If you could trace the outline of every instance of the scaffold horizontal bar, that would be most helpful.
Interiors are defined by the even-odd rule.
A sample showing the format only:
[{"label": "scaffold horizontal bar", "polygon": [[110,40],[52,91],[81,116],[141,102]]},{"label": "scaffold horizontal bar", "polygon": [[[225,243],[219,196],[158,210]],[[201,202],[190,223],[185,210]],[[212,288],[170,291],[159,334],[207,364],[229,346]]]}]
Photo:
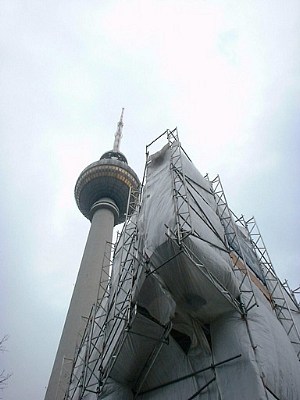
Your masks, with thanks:
[{"label": "scaffold horizontal bar", "polygon": [[140,392],[140,394],[144,394],[170,385],[179,382],[190,378],[196,375],[211,369],[213,369],[219,366],[236,359],[241,357],[243,355],[239,354],[237,355],[229,358],[214,364],[212,364],[206,367],[189,374],[185,375],[181,377],[165,383],[147,390]]}]

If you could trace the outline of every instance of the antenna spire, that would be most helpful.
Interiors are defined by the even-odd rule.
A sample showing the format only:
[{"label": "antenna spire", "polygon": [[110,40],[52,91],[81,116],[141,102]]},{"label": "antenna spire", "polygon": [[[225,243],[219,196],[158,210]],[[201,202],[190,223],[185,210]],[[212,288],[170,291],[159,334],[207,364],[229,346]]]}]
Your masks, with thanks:
[{"label": "antenna spire", "polygon": [[123,118],[124,108],[122,108],[121,116],[119,121],[118,123],[117,130],[115,134],[115,138],[113,147],[113,151],[115,152],[119,152],[120,142],[122,135],[123,122]]}]

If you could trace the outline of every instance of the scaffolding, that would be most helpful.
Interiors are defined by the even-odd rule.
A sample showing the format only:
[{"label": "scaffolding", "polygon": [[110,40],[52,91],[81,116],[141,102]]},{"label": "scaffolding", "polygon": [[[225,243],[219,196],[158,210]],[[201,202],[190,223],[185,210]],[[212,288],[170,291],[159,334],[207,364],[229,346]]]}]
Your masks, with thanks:
[{"label": "scaffolding", "polygon": [[170,169],[172,174],[173,195],[176,219],[176,235],[178,243],[181,244],[183,240],[193,232],[191,220],[190,210],[190,206],[187,194],[187,184],[185,176],[182,169],[181,152],[182,150],[179,142],[177,129],[173,131],[167,131],[167,137],[169,145],[171,149]]},{"label": "scaffolding", "polygon": [[[218,292],[223,299],[230,304],[231,308],[242,314],[242,305],[204,265],[190,247],[186,239],[192,236],[202,239],[199,234],[192,225],[191,210],[202,220],[203,216],[199,214],[203,211],[192,194],[191,187],[197,192],[196,183],[189,177],[185,175],[182,163],[182,152],[191,161],[187,154],[184,151],[179,141],[177,127],[173,131],[167,130],[155,140],[146,147],[146,165],[143,183],[147,176],[147,167],[150,163],[149,148],[158,140],[164,136],[166,136],[171,155],[169,168],[171,173],[172,181],[173,200],[175,219],[175,230],[166,225],[166,238],[173,243],[175,254],[158,266],[153,265],[149,260],[147,265],[146,278],[156,273],[162,268],[167,268],[169,263],[181,255],[193,265]],[[150,370],[153,366],[160,350],[170,334],[172,326],[169,324],[163,335],[164,339],[158,342],[156,347],[144,368],[144,373],[133,390],[135,394],[134,399],[140,394],[147,393],[192,377],[208,370],[217,367],[241,357],[240,354],[220,362],[216,364],[212,364],[208,367],[166,383],[160,386],[143,391],[143,385]],[[191,400],[197,397],[210,385],[216,381],[216,375],[194,393],[188,400]],[[196,207],[190,204],[189,197],[192,197],[196,203]],[[210,225],[210,221],[205,218],[205,223]]]},{"label": "scaffolding", "polygon": [[[226,241],[228,247],[231,251],[230,256],[232,260],[232,268],[234,273],[240,275],[242,272],[242,279],[240,279],[239,289],[241,294],[241,302],[245,316],[253,307],[257,306],[257,301],[254,293],[253,286],[249,270],[247,266],[247,259],[241,246],[239,237],[237,233],[237,226],[234,220],[232,212],[229,207],[227,201],[221,180],[218,174],[214,179],[210,181],[212,190],[218,209],[218,214],[224,228]],[[208,175],[205,176],[209,181]]]},{"label": "scaffolding", "polygon": [[[219,236],[196,200],[192,193],[191,188],[197,193],[197,184],[190,178],[184,174],[182,163],[182,152],[191,161],[181,145],[179,140],[177,128],[171,131],[167,130],[155,140],[161,139],[161,136],[166,135],[169,147],[171,149],[170,168],[172,179],[174,210],[176,221],[176,228],[173,232],[167,225],[167,236],[173,242],[178,254],[183,253],[217,290],[232,306],[235,309],[242,314],[243,310],[242,303],[232,296],[232,295],[224,286],[204,265],[190,247],[185,239],[191,236],[204,240],[200,235],[192,226],[191,210],[210,227],[216,236]],[[149,148],[155,141],[146,147],[146,153],[149,157]],[[196,206],[192,206],[189,201],[189,197],[194,200]],[[225,244],[220,236],[220,240]]]},{"label": "scaffolding", "polygon": [[231,211],[228,205],[219,175],[211,181],[213,191],[218,207],[219,216],[224,227],[228,246],[232,249],[233,271],[241,271],[245,274],[240,284],[241,293],[252,293],[245,305],[246,314],[252,307],[258,305],[253,290],[253,285],[249,269],[247,265],[247,258],[242,249],[239,238],[237,233],[238,225],[239,224],[246,229],[254,251],[257,257],[264,279],[264,283],[268,290],[268,297],[271,301],[274,310],[278,319],[283,326],[289,338],[295,349],[297,355],[300,360],[300,335],[292,313],[300,313],[299,304],[296,299],[295,294],[298,290],[292,291],[285,280],[283,284],[278,277],[274,269],[270,258],[262,237],[254,217],[246,221],[243,215],[239,218]]},{"label": "scaffolding", "polygon": [[[108,242],[102,268],[99,293],[104,293],[101,299],[98,299],[91,312],[85,332],[73,364],[72,377],[66,399],[70,400],[81,399],[85,393],[93,393],[99,395],[105,390],[105,386],[124,345],[127,336],[137,334],[134,330],[135,322],[140,311],[132,298],[137,276],[144,268],[146,279],[156,274],[158,269],[166,267],[170,259],[158,267],[154,267],[139,251],[137,227],[136,223],[141,203],[141,192],[130,192],[126,220],[118,242],[114,246]],[[185,177],[182,166],[181,157],[182,149],[178,139],[177,129],[172,131],[167,130],[159,137],[166,136],[171,153],[170,170],[172,175],[173,199],[176,221],[176,228],[174,232],[166,226],[166,235],[178,250],[175,257],[182,253],[198,269],[232,307],[241,313],[241,305],[219,281],[204,266],[190,248],[186,245],[185,240],[189,235],[199,236],[192,226],[188,196],[192,194],[188,186],[194,184]],[[169,323],[160,329],[156,337],[151,337],[153,345],[137,378],[133,388],[136,398],[142,390],[144,383],[162,348],[167,341],[173,325]],[[118,257],[122,260],[118,274],[116,288],[112,289],[112,282],[115,278],[113,272],[113,260]],[[145,179],[149,162],[149,148],[155,141],[146,147],[146,156]],[[114,255],[112,261],[111,256],[112,247],[114,247]],[[147,337],[147,333],[138,333]],[[194,206],[194,211],[199,214]]]},{"label": "scaffolding", "polygon": [[[247,231],[265,279],[265,283],[271,296],[275,312],[295,347],[299,358],[300,338],[292,313],[300,309],[292,292],[287,300],[285,296],[286,290],[277,278],[254,219],[237,221],[229,208],[219,176],[211,181],[206,177],[212,189],[206,193],[212,196],[216,204],[216,213],[224,229],[224,236],[220,235],[197,200],[195,193],[201,197],[199,184],[185,174],[182,157],[183,152],[189,160],[179,141],[177,129],[167,130],[146,147],[146,161],[142,188],[129,194],[126,219],[122,231],[115,245],[108,243],[102,267],[99,293],[104,293],[93,306],[82,341],[77,351],[73,364],[72,374],[66,400],[81,400],[88,393],[94,393],[99,398],[106,393],[112,379],[128,384],[135,400],[141,395],[193,378],[210,370],[213,374],[187,400],[197,398],[214,383],[218,390],[216,370],[225,364],[233,362],[243,355],[237,354],[217,362],[212,361],[208,366],[159,385],[145,388],[145,384],[149,375],[155,366],[160,354],[169,342],[173,326],[172,321],[162,323],[149,314],[139,303],[139,291],[150,279],[159,280],[159,274],[177,259],[187,263],[200,275],[204,283],[214,291],[214,295],[225,303],[228,310],[245,318],[252,308],[258,305],[253,286],[253,278],[249,268],[247,257],[240,242],[237,222],[241,222]],[[145,254],[140,236],[138,221],[142,205],[147,172],[152,160],[149,149],[159,138],[166,138],[170,157],[169,169],[172,182],[172,202],[174,207],[175,227],[165,225],[165,238],[175,252],[157,265]],[[228,289],[199,258],[189,240],[193,238],[207,243],[221,252],[225,252],[231,261],[231,268],[239,283],[238,290],[240,295],[234,296]],[[193,224],[196,215],[223,245],[218,246],[202,237]],[[133,337],[143,345],[143,352],[138,357],[138,363],[134,361],[135,354],[128,355],[128,348]],[[120,374],[120,365],[128,363],[128,370]],[[272,392],[264,382],[264,389]],[[145,320],[152,324],[150,330]],[[295,309],[291,310],[291,301]]]},{"label": "scaffolding", "polygon": [[290,289],[287,282],[282,283],[278,277],[274,269],[269,255],[257,224],[254,217],[244,222],[244,224],[248,231],[254,251],[257,255],[263,273],[265,278],[266,285],[269,291],[272,301],[272,305],[278,319],[281,323],[295,349],[297,355],[300,361],[300,334],[294,319],[293,313],[300,313],[300,308],[295,296],[295,292]]}]

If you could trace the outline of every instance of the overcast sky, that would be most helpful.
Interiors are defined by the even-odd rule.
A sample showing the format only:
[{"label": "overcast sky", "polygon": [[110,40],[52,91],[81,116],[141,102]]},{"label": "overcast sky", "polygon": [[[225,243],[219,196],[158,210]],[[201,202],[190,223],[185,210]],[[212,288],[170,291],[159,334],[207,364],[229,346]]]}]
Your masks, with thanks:
[{"label": "overcast sky", "polygon": [[142,177],[145,159],[145,146],[166,129],[178,127],[182,145],[202,173],[209,172],[212,178],[220,173],[229,204],[236,214],[255,215],[277,272],[281,279],[287,278],[293,289],[299,284],[299,213],[300,39],[300,0],[205,1],[179,0],[98,1],[94,0],[0,0],[0,42],[1,54],[0,109],[1,149],[0,168],[1,310],[0,336],[8,333],[7,352],[0,356],[0,364],[14,375],[3,395],[4,400],[43,400],[90,224],[77,210],[73,195],[74,185],[81,170],[111,148],[121,108],[125,107],[123,138],[120,149],[127,155],[130,166]]}]

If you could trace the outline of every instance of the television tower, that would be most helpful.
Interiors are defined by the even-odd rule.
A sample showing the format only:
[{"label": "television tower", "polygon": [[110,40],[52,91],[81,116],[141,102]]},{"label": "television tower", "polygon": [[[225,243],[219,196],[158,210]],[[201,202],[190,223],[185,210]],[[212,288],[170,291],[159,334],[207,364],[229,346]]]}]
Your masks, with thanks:
[{"label": "television tower", "polygon": [[75,197],[77,205],[82,214],[91,221],[91,226],[70,304],[46,393],[45,400],[63,400],[68,386],[75,351],[80,342],[91,310],[98,296],[102,297],[103,293],[98,293],[102,264],[105,252],[106,243],[112,241],[113,227],[125,220],[129,192],[130,188],[137,189],[140,184],[137,174],[128,166],[126,157],[120,151],[120,142],[122,135],[124,107],[123,107],[115,136],[113,150],[104,153],[99,160],[91,164],[82,171],[75,186]]}]

